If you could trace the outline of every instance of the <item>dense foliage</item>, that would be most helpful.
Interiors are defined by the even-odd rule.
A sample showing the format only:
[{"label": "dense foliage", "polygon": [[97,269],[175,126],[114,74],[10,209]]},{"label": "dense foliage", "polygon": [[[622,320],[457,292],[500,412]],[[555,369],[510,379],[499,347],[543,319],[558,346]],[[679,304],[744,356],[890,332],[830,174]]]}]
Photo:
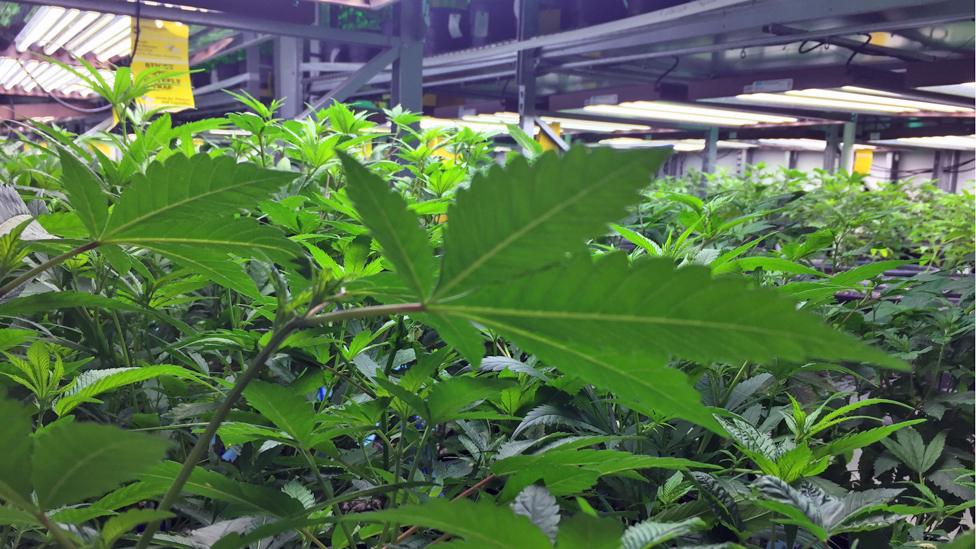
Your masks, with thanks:
[{"label": "dense foliage", "polygon": [[6,144],[2,167],[8,211],[0,246],[2,346],[0,423],[0,537],[9,547],[420,547],[449,540],[449,547],[596,549],[657,547],[928,547],[954,539],[964,547],[965,515],[973,508],[973,196],[947,195],[928,185],[893,183],[871,190],[858,177],[752,171],[739,178],[652,180],[669,151],[589,149],[493,159],[491,140],[468,130],[416,130],[417,115],[388,110],[389,130],[338,103],[302,121],[276,119],[276,108],[242,94],[243,112],[174,126],[169,115],[139,112],[125,83],[103,92],[125,124],[121,132],[79,137],[42,124],[19,129]]}]

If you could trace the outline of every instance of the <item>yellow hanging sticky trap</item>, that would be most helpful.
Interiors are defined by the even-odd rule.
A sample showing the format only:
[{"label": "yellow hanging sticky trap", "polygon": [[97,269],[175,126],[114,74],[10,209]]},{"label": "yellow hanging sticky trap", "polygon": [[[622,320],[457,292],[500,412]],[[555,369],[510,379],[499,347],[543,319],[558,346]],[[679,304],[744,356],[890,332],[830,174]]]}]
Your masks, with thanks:
[{"label": "yellow hanging sticky trap", "polygon": [[[544,132],[540,131],[536,133],[536,140],[541,144],[544,151],[549,151],[558,150],[558,147]],[[559,123],[556,122],[548,124],[556,135],[561,137],[561,127]]]},{"label": "yellow hanging sticky trap", "polygon": [[132,38],[134,51],[131,66],[134,77],[151,68],[160,68],[166,71],[179,73],[165,79],[154,89],[149,92],[140,100],[144,107],[152,109],[162,109],[173,112],[195,107],[195,104],[189,70],[188,45],[189,27],[181,23],[155,20],[133,20]]},{"label": "yellow hanging sticky trap", "polygon": [[873,149],[858,149],[854,151],[854,159],[852,172],[865,175],[869,175],[873,161]]}]

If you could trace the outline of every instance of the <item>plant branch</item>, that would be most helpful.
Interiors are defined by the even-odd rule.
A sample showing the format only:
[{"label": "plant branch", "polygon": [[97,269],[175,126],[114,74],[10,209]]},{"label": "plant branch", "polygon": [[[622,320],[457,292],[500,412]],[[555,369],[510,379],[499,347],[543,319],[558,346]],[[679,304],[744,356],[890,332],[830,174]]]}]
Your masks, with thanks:
[{"label": "plant branch", "polygon": [[[203,457],[207,450],[210,441],[226,418],[246,387],[258,374],[271,356],[293,331],[298,329],[351,319],[424,310],[423,304],[415,303],[375,306],[341,310],[314,316],[306,315],[290,320],[273,332],[269,341],[236,381],[185,459],[179,472],[158,506],[159,511],[165,512],[174,504],[196,465]],[[154,521],[146,526],[145,530],[135,549],[146,549],[159,527],[161,521]]]},{"label": "plant branch", "polygon": [[2,297],[29,281],[39,274],[75,256],[98,247],[100,244],[97,240],[75,248],[63,254],[59,255],[44,262],[27,271],[0,288],[0,297]]},{"label": "plant branch", "polygon": [[76,549],[77,547],[60,527],[55,523],[43,512],[38,512],[35,516],[45,527],[56,541],[60,545],[65,549]]}]

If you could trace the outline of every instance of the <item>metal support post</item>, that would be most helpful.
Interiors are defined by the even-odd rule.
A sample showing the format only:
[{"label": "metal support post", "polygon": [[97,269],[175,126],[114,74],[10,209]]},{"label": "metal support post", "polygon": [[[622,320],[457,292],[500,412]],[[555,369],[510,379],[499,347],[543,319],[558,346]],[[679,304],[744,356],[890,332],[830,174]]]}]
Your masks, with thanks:
[{"label": "metal support post", "polygon": [[834,172],[836,168],[837,163],[839,140],[839,134],[837,126],[832,125],[827,128],[825,137],[826,145],[823,157],[823,169],[828,172]]},{"label": "metal support post", "polygon": [[400,39],[398,56],[393,63],[391,99],[393,105],[399,105],[406,110],[421,113],[423,106],[423,69],[424,31],[423,6],[421,0],[402,0],[396,7],[396,24]]},{"label": "metal support post", "polygon": [[301,39],[290,37],[277,37],[274,43],[274,56],[275,62],[274,71],[274,93],[277,98],[284,100],[284,104],[279,115],[287,119],[296,118],[302,111],[304,99],[301,86],[300,59],[302,43]]},{"label": "metal support post", "polygon": [[843,133],[842,148],[840,160],[840,170],[849,173],[852,171],[854,156],[854,144],[856,133],[856,115],[852,115],[852,120],[843,124]]},{"label": "metal support post", "polygon": [[[538,50],[532,49],[518,51],[516,65],[518,103],[519,125],[530,136],[534,135],[536,112],[536,65],[538,57]],[[538,0],[521,0],[519,4],[517,37],[519,41],[531,38],[538,32]]]},{"label": "metal support post", "polygon": [[559,151],[564,152],[569,151],[569,146],[554,128],[544,121],[540,119],[536,119],[535,122],[538,126],[542,134],[545,135],[548,140],[552,142]]},{"label": "metal support post", "polygon": [[956,193],[958,189],[959,169],[961,158],[961,152],[957,150],[952,152],[951,157],[951,164],[949,168],[949,184],[948,191],[952,193]]},{"label": "metal support post", "polygon": [[703,165],[702,170],[705,173],[715,173],[717,166],[717,153],[718,131],[718,127],[711,127],[706,134]]},{"label": "metal support post", "polygon": [[[248,80],[244,88],[247,92],[256,97],[258,97],[260,93],[260,44],[256,43],[245,47],[245,70],[248,75]],[[255,33],[245,33],[243,38],[245,42],[254,42],[257,37]]]}]

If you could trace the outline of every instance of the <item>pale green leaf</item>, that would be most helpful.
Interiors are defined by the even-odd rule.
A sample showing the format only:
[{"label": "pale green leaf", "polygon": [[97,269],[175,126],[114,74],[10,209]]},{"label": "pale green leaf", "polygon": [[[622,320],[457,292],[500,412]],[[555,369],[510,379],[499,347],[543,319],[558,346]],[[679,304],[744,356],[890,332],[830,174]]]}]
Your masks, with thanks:
[{"label": "pale green leaf", "polygon": [[252,207],[295,178],[298,174],[264,169],[249,163],[239,163],[229,156],[211,157],[205,153],[192,156],[174,155],[165,161],[151,164],[144,175],[137,175],[134,181],[120,196],[100,237],[107,240],[122,240],[130,236],[139,236],[142,228],[168,222],[179,223],[191,223],[195,220],[215,216],[230,217],[242,208]]},{"label": "pale green leaf", "polygon": [[62,397],[54,403],[54,410],[59,416],[63,415],[81,404],[87,402],[97,402],[96,396],[103,393],[122,387],[162,376],[169,376],[194,380],[198,379],[198,374],[179,366],[171,365],[156,365],[130,368],[117,368],[85,371],[73,380],[72,384],[67,387]]},{"label": "pale green leaf", "polygon": [[381,246],[384,255],[393,265],[397,273],[409,287],[417,299],[423,300],[430,296],[436,274],[436,265],[427,235],[420,226],[417,216],[408,210],[406,201],[385,182],[346,155],[339,154],[348,181],[346,190],[372,235]]},{"label": "pale green leaf", "polygon": [[58,151],[62,169],[62,184],[71,204],[90,235],[94,236],[99,234],[105,225],[108,215],[107,199],[101,188],[101,184],[96,175],[71,152],[65,148],[59,146]]},{"label": "pale green leaf", "polygon": [[461,294],[482,284],[503,281],[565,260],[567,252],[576,252],[584,240],[604,233],[606,225],[624,216],[626,206],[636,201],[638,189],[648,184],[650,178],[671,151],[664,149],[633,151],[617,151],[605,148],[592,150],[580,147],[558,158],[554,153],[543,154],[531,167],[524,158],[517,158],[504,167],[494,167],[487,174],[476,176],[468,189],[458,191],[456,201],[448,211],[449,222],[444,237],[444,257],[441,277],[435,293],[438,297]]}]

